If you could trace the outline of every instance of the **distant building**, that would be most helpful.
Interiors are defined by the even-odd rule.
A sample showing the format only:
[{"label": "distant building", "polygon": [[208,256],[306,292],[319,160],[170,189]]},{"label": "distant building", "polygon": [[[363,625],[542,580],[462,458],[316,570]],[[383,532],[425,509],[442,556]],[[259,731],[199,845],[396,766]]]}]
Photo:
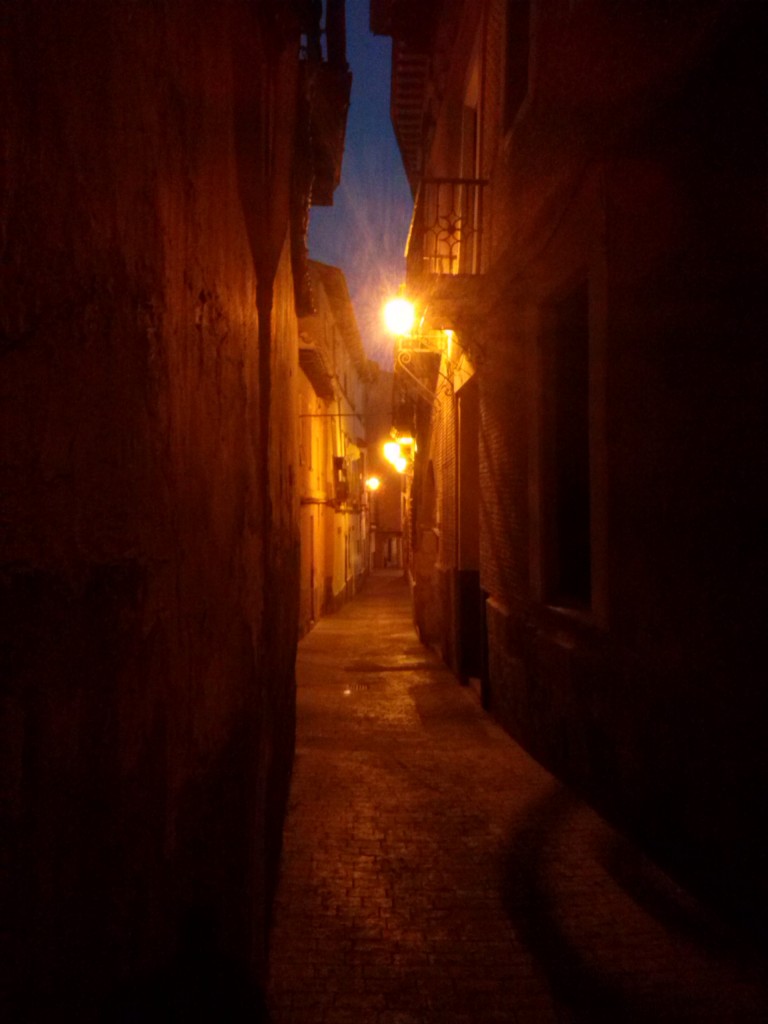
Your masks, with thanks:
[{"label": "distant building", "polygon": [[369,568],[369,521],[365,482],[367,446],[366,433],[367,389],[377,373],[377,365],[366,359],[343,272],[337,268],[310,260],[310,278],[317,312],[299,321],[299,477],[301,557],[300,633],[305,633],[320,616],[334,610],[357,591]]},{"label": "distant building", "polygon": [[383,445],[389,440],[392,423],[393,373],[381,371],[369,388],[368,401],[368,473],[380,483],[375,491],[369,491],[369,499],[371,523],[371,567],[377,569],[404,569],[403,526],[406,494],[404,478],[383,455]]},{"label": "distant building", "polygon": [[459,677],[477,684],[485,703],[534,756],[592,800],[675,870],[744,915],[768,906],[764,861],[768,775],[764,730],[765,489],[766,187],[766,5],[748,0],[687,4],[496,0],[414,3],[371,0],[371,27],[393,38],[392,118],[415,203],[407,256],[407,291],[417,304],[422,327],[398,344],[395,369],[398,419],[418,440],[411,497],[415,613],[423,639],[438,646]]}]

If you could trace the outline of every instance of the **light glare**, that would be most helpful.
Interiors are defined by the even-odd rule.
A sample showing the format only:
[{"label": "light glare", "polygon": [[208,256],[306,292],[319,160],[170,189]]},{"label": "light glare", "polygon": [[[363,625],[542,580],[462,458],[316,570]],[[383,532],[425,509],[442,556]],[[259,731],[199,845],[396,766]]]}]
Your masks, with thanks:
[{"label": "light glare", "polygon": [[389,441],[384,444],[383,451],[384,456],[388,461],[394,465],[396,461],[401,455],[399,444],[395,441]]},{"label": "light glare", "polygon": [[401,336],[411,333],[415,320],[415,312],[413,304],[405,298],[399,297],[389,301],[386,305],[384,311],[385,324],[389,332],[395,335]]}]

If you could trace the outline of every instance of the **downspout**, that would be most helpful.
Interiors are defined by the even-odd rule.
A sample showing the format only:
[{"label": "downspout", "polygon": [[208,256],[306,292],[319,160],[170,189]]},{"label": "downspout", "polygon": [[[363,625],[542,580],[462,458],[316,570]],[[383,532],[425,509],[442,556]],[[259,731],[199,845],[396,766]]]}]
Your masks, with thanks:
[{"label": "downspout", "polygon": [[274,277],[261,269],[257,281],[258,343],[258,381],[259,387],[258,440],[257,451],[261,453],[264,461],[261,477],[261,493],[264,522],[264,539],[262,558],[266,593],[272,593],[272,567],[271,548],[273,517],[271,497],[271,476],[270,455],[271,435],[270,422],[271,416],[272,374],[271,370],[272,356],[272,317],[274,294]]},{"label": "downspout", "polygon": [[484,179],[483,168],[485,163],[484,156],[484,122],[486,106],[487,66],[488,38],[488,3],[486,2],[483,8],[481,27],[482,36],[480,78],[478,124],[477,155],[476,178]]},{"label": "downspout", "polygon": [[344,71],[348,69],[346,53],[346,25],[345,0],[326,0],[326,31],[327,61],[330,66]]}]

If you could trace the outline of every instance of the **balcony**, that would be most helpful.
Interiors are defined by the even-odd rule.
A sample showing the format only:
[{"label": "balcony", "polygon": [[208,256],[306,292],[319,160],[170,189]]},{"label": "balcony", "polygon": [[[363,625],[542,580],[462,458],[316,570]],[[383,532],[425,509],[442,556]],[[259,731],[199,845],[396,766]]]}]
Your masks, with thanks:
[{"label": "balcony", "polygon": [[416,200],[406,250],[408,283],[419,284],[424,278],[463,275],[477,275],[484,271],[483,232],[483,200],[486,181],[479,179],[451,178],[427,178],[422,181]]},{"label": "balcony", "polygon": [[317,396],[326,401],[331,401],[334,397],[333,379],[328,358],[321,347],[315,344],[303,334],[299,346],[299,365],[309,380]]}]

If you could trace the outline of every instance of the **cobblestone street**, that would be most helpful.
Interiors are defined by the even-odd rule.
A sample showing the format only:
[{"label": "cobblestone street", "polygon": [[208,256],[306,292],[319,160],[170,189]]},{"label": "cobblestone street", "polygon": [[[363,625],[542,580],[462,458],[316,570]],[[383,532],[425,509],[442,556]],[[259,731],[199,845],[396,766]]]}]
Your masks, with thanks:
[{"label": "cobblestone street", "polygon": [[472,690],[460,686],[429,649],[419,643],[411,625],[408,588],[399,574],[375,574],[361,595],[335,615],[322,619],[299,648],[297,750],[272,938],[270,1001],[274,1024],[488,1024],[561,1021],[735,1022],[768,1020],[765,963],[760,954],[711,919],[701,906],[527,755],[482,709]]}]

